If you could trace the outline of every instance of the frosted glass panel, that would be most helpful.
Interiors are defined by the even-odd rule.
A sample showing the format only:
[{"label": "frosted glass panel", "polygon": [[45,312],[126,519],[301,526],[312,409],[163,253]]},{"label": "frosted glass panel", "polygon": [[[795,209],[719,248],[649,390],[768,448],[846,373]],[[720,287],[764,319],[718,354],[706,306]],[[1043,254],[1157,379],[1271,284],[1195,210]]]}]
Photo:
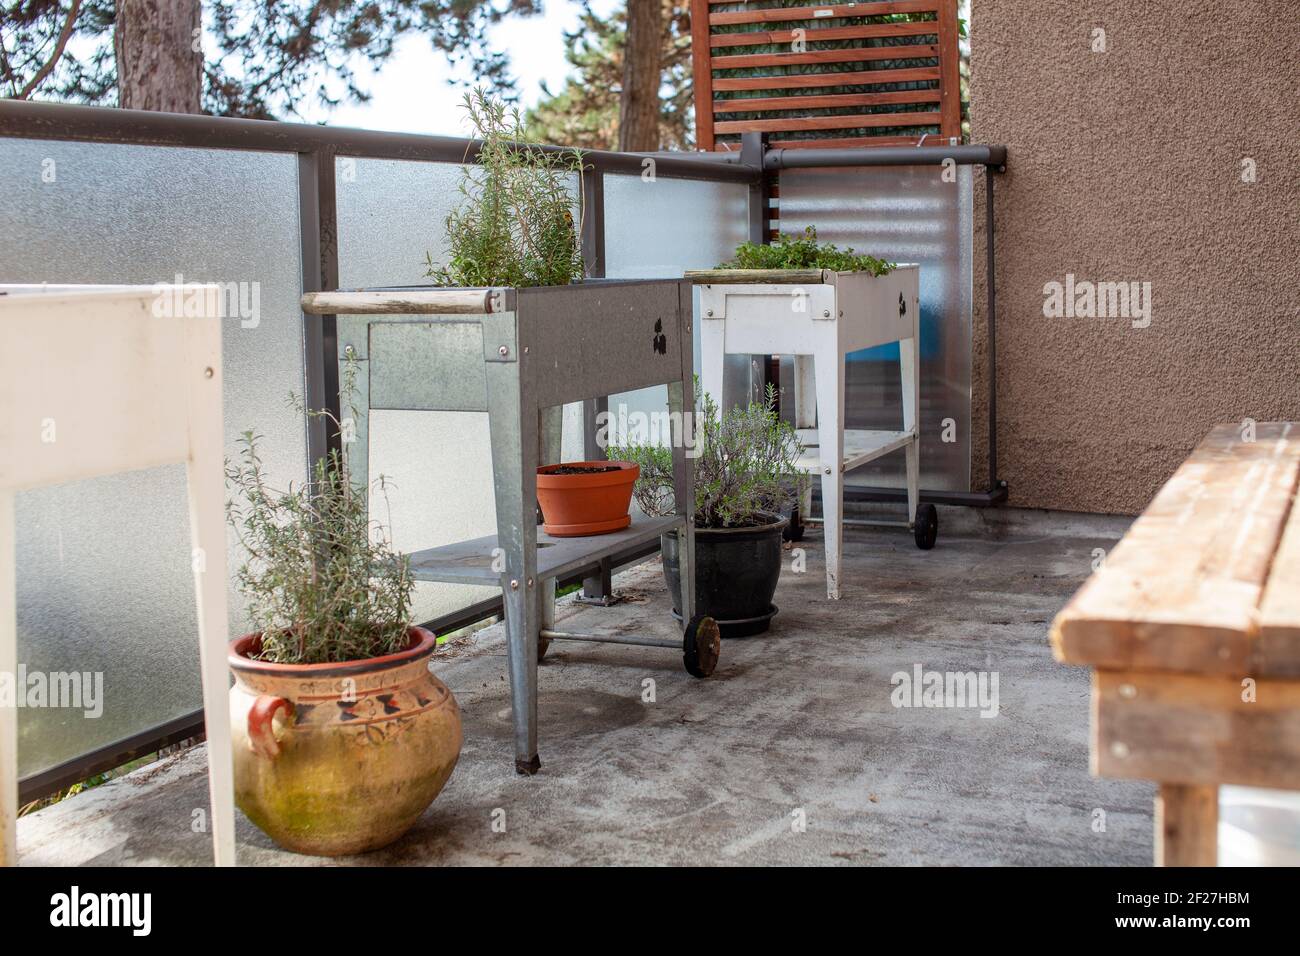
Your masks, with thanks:
[{"label": "frosted glass panel", "polygon": [[[936,166],[783,171],[780,184],[781,230],[788,233],[814,225],[820,239],[886,259],[920,264],[921,332],[921,483],[922,489],[964,491],[970,488],[970,416],[972,283],[972,166],[958,167],[956,182],[946,182]],[[900,428],[902,419],[896,344],[849,355],[846,371],[846,424],[852,428]],[[846,479],[850,485],[904,487],[904,456],[890,455],[853,471]],[[943,442],[944,420],[952,419],[954,442]],[[782,368],[782,382],[793,380],[793,365],[787,359]]]},{"label": "frosted glass panel", "polygon": [[[747,213],[748,187],[741,184],[700,182],[660,178],[648,183],[638,176],[606,175],[605,184],[606,272],[610,278],[679,278],[686,269],[709,268],[733,256],[736,246],[747,240]],[[618,403],[625,405],[628,413],[666,410],[667,388],[659,386],[610,397],[611,409],[616,415]],[[750,390],[750,364],[745,356],[728,356],[726,363],[726,403],[748,401]],[[694,296],[695,333],[693,337],[695,368],[700,368],[698,290]]]},{"label": "frosted glass panel", "polygon": [[605,181],[606,274],[612,278],[658,278],[679,277],[685,269],[709,268],[730,257],[736,246],[747,239],[747,186],[742,184],[698,182],[660,178],[646,183],[639,176],[607,175]]},{"label": "frosted glass panel", "polygon": [[[3,229],[0,282],[137,283],[183,280],[243,283],[248,316],[229,320],[223,333],[227,454],[233,454],[238,433],[251,427],[264,436],[261,450],[271,478],[280,484],[305,477],[305,436],[302,418],[284,405],[284,395],[303,388],[301,288],[296,159],[290,155],[0,139],[0,219]],[[106,701],[102,716],[93,719],[69,709],[20,710],[20,774],[27,776],[200,707],[196,626],[190,562],[184,468],[177,465],[21,493],[16,500],[19,658],[29,671],[101,671]],[[232,633],[243,628],[243,611],[232,590]]]},{"label": "frosted glass panel", "polygon": [[[496,532],[487,414],[483,413],[384,411],[372,413],[369,433],[371,478],[384,474],[396,484],[388,494],[394,545],[404,551],[423,549]],[[444,220],[462,200],[459,190],[464,166],[453,164],[339,158],[336,165],[338,208],[340,285],[345,288],[428,283],[426,253],[437,263],[445,260]],[[418,582],[414,599],[413,620],[425,621],[494,595],[496,588]],[[389,511],[372,495],[372,515],[388,524]],[[339,323],[361,320],[339,316]]]}]

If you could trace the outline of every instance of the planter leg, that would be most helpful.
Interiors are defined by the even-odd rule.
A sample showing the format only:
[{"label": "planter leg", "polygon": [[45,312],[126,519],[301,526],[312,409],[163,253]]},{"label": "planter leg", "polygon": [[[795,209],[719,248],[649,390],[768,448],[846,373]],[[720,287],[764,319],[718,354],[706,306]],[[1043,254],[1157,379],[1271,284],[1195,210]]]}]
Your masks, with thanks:
[{"label": "planter leg", "polygon": [[682,428],[674,431],[672,453],[673,457],[674,495],[676,514],[686,517],[686,526],[679,531],[679,555],[680,599],[684,622],[690,622],[696,613],[694,589],[694,479],[693,475],[694,459],[688,456],[687,442],[694,440],[693,430],[687,428],[687,419],[683,413],[688,407],[685,402],[685,389],[681,382],[668,384],[670,420],[682,422]]},{"label": "planter leg", "polygon": [[541,767],[537,752],[537,658],[540,625],[540,583],[536,579],[537,508],[536,474],[539,445],[539,410],[522,396],[518,362],[486,362],[488,403],[491,436],[498,547],[502,549],[505,565],[502,588],[508,644],[507,648],[517,773],[534,774]]},{"label": "planter leg", "polygon": [[843,429],[844,421],[843,360],[837,341],[831,339],[829,346],[818,349],[815,377],[816,381],[818,436],[821,466],[822,510],[828,598],[839,599],[842,543],[843,487]]},{"label": "planter leg", "polygon": [[919,495],[919,454],[920,450],[918,417],[919,397],[919,382],[916,337],[899,340],[903,423],[904,430],[917,430],[917,437],[905,447],[908,514],[909,525],[915,525]]}]

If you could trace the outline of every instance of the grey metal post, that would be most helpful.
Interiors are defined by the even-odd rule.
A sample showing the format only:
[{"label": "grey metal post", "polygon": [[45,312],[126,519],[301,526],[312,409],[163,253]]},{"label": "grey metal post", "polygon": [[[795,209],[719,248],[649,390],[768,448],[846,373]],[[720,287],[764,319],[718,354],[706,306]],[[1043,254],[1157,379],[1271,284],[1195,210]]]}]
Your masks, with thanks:
[{"label": "grey metal post", "polygon": [[[582,179],[582,252],[588,278],[605,278],[604,174],[598,170],[589,168],[584,171]],[[599,396],[583,402],[584,460],[606,460],[607,452],[597,443],[598,415],[609,413],[608,396]],[[583,579],[582,590],[578,601],[603,606],[613,603],[612,568],[610,560],[602,560],[597,571]]]},{"label": "grey metal post", "polygon": [[[328,148],[298,153],[298,182],[302,286],[304,293],[338,289],[337,212],[335,185],[335,152]],[[308,408],[329,410],[340,421],[337,321],[334,315],[310,316],[303,314],[305,401]],[[309,417],[306,423],[309,467],[332,451],[343,452],[339,430],[320,417]]]},{"label": "grey metal post", "polygon": [[[760,170],[760,176],[748,186],[748,241],[759,245],[768,243],[770,214],[770,195],[763,170],[767,136],[763,133],[752,132],[742,134],[741,164]],[[750,355],[749,359],[750,403],[761,403],[765,400],[768,356]]]}]

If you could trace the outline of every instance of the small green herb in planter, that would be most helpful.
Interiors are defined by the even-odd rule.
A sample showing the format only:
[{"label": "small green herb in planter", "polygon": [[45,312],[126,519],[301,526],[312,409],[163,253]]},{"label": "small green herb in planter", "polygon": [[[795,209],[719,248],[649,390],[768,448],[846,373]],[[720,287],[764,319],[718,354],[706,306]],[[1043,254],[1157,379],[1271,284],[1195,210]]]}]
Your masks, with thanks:
[{"label": "small green herb in planter", "polygon": [[[405,650],[408,640],[409,609],[413,584],[407,557],[392,550],[381,526],[368,520],[367,489],[354,484],[345,458],[332,450],[328,460],[317,460],[311,482],[279,491],[269,486],[257,448],[259,436],[248,430],[241,438],[242,450],[235,463],[227,462],[227,481],[238,497],[227,503],[227,517],[249,557],[235,574],[254,630],[262,635],[259,659],[284,664],[318,664],[361,660]],[[290,395],[290,405],[300,412],[339,423],[330,412],[305,409],[296,396]],[[348,403],[355,388],[355,368],[345,369],[342,395]],[[382,476],[375,483],[382,494],[387,487]]]},{"label": "small green herb in planter", "polygon": [[718,265],[719,269],[821,269],[839,272],[865,271],[875,276],[885,275],[894,269],[896,265],[871,256],[855,254],[852,248],[841,250],[829,243],[818,243],[815,228],[810,226],[798,238],[782,233],[772,244],[762,245],[747,242],[738,246],[734,260]]},{"label": "small green herb in planter", "polygon": [[478,88],[465,96],[464,106],[481,144],[477,165],[466,165],[460,189],[464,202],[444,220],[450,257],[441,266],[426,252],[428,274],[438,285],[466,287],[524,287],[563,285],[582,281],[584,272],[579,229],[573,218],[574,197],[569,187],[572,175],[582,175],[582,157],[578,150],[546,152],[528,146],[529,135],[519,110],[492,100]]},{"label": "small green herb in planter", "polygon": [[[777,415],[775,388],[769,385],[766,402],[734,407],[721,415],[715,401],[707,393],[699,396],[699,454],[695,461],[695,523],[697,528],[744,527],[763,522],[760,515],[780,512],[794,500],[807,477],[795,467],[803,449],[792,426]],[[672,449],[658,445],[631,444],[609,450],[609,458],[639,464],[640,475],[633,494],[642,511],[651,517],[667,515],[674,510]]]}]

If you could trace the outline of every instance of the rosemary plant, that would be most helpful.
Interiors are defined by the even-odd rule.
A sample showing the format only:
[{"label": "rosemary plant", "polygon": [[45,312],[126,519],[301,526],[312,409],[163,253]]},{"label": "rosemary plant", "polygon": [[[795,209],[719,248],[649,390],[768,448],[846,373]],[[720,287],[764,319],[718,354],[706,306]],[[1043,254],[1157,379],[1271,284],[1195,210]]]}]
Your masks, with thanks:
[{"label": "rosemary plant", "polygon": [[504,286],[515,287],[562,285],[583,280],[584,272],[579,229],[573,218],[574,197],[569,188],[572,175],[582,176],[582,159],[579,150],[543,151],[530,144],[528,131],[519,110],[493,100],[480,88],[465,95],[464,108],[481,143],[477,165],[466,166],[460,187],[463,202],[445,220],[449,254],[446,264],[435,264],[431,253],[426,253],[427,273],[438,285],[472,287]]},{"label": "rosemary plant", "polygon": [[[259,435],[247,430],[240,440],[241,451],[234,462],[227,461],[226,477],[236,496],[227,502],[227,517],[248,557],[236,572],[237,585],[247,601],[247,613],[262,642],[258,659],[287,664],[335,663],[376,657],[406,649],[412,582],[407,558],[393,550],[383,526],[368,519],[368,488],[354,483],[344,456],[333,450],[327,460],[317,460],[310,482],[280,490],[270,487],[258,449]],[[328,411],[309,410],[291,393],[288,404],[308,416],[326,418],[337,427],[343,425]],[[341,395],[349,405],[355,388],[355,368],[347,367]],[[380,476],[374,486],[387,506],[387,480]]]},{"label": "rosemary plant", "polygon": [[722,264],[718,268],[747,269],[788,269],[811,268],[842,272],[866,271],[875,276],[882,276],[892,271],[896,265],[867,255],[855,254],[852,248],[841,250],[833,244],[817,242],[815,227],[808,226],[800,237],[782,233],[773,243],[764,245],[748,242],[738,245],[734,259]]}]

